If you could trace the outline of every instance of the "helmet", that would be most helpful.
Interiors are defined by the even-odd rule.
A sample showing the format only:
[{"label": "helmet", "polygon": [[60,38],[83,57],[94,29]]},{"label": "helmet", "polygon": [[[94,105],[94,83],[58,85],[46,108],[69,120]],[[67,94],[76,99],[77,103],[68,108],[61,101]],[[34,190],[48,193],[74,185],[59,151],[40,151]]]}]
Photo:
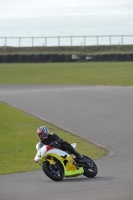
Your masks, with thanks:
[{"label": "helmet", "polygon": [[49,131],[47,127],[46,126],[42,126],[37,129],[37,133],[41,141],[42,141],[48,137]]}]

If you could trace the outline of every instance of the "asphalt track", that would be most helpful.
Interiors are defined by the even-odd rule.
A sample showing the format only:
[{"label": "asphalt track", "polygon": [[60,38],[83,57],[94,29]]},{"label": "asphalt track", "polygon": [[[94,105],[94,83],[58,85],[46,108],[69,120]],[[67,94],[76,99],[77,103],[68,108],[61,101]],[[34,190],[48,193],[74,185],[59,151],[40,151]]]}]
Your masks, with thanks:
[{"label": "asphalt track", "polygon": [[54,182],[44,175],[42,171],[4,175],[0,175],[0,200],[40,200],[45,199],[50,200],[54,199],[61,200],[112,200],[133,200],[133,87],[109,87],[99,86],[93,87],[85,86],[33,85],[0,85],[0,101],[3,101],[18,108],[55,124],[77,134],[81,134],[85,138],[95,142],[111,150],[110,152],[110,156],[95,160],[99,170],[98,174],[95,178],[91,179],[81,176],[74,178],[65,179],[61,182]]}]

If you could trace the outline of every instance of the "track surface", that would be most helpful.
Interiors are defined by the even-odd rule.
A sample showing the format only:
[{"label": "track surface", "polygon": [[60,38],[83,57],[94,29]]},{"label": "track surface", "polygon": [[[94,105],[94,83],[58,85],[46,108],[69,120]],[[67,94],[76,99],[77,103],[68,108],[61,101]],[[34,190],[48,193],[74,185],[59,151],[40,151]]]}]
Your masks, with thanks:
[{"label": "track surface", "polygon": [[4,175],[0,176],[0,200],[40,200],[45,199],[49,200],[54,199],[63,200],[82,200],[133,200],[133,87],[105,87],[101,86],[95,87],[81,86],[37,85],[0,85],[0,100],[8,103],[22,110],[44,119],[71,131],[81,135],[89,140],[94,141],[108,148],[113,152],[110,156],[95,160],[99,170],[97,177],[91,179],[81,176],[74,178],[65,179],[61,182],[54,182],[44,175],[42,171]]}]

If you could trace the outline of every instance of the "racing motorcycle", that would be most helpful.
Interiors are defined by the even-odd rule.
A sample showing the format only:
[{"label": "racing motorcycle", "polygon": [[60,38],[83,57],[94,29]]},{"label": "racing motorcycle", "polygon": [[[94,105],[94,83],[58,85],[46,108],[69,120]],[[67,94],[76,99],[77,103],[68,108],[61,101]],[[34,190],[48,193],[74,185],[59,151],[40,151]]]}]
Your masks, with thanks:
[{"label": "racing motorcycle", "polygon": [[[76,157],[68,152],[66,152],[62,150],[55,146],[45,145],[44,146],[40,148],[39,143],[36,145],[37,153],[34,159],[35,162],[42,166],[42,169],[45,174],[51,179],[55,181],[59,181],[63,180],[64,176],[66,178],[80,176],[78,175],[83,175],[89,178],[95,177],[97,175],[98,171],[97,167],[94,161],[92,160],[88,157],[84,155],[82,155],[82,160],[78,161]],[[74,147],[72,148],[76,148],[76,143],[70,144]]]}]

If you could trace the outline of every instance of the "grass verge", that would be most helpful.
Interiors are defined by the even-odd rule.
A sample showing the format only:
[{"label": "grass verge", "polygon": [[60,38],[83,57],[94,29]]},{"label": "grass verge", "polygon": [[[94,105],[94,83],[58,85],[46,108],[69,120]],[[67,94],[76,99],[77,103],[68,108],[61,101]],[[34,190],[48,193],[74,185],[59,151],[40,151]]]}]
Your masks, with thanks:
[{"label": "grass verge", "polygon": [[0,157],[1,155],[0,164],[0,175],[4,174],[8,174],[12,173],[29,171],[36,170],[40,169],[40,166],[33,161],[34,158],[36,153],[35,144],[39,141],[36,132],[37,128],[42,125],[46,125],[49,128],[50,132],[54,132],[58,134],[62,138],[66,140],[71,143],[76,142],[77,144],[77,150],[82,154],[88,155],[90,158],[94,159],[107,155],[107,151],[92,144],[87,141],[72,134],[61,129],[35,117],[27,114],[13,107],[2,102],[0,102],[0,108],[1,112],[0,117]]},{"label": "grass verge", "polygon": [[57,63],[25,64],[0,64],[0,84],[73,84],[94,85],[113,85],[132,86],[133,84],[133,66],[132,62],[90,62],[86,63]]}]

